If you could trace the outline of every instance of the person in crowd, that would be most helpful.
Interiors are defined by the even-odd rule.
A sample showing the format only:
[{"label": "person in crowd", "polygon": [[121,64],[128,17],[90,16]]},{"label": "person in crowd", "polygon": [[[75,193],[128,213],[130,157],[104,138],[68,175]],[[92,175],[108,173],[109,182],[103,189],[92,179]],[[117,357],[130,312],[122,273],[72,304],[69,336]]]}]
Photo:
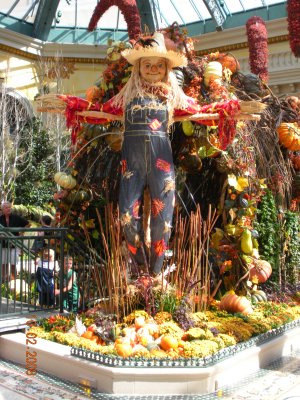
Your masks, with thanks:
[{"label": "person in crowd", "polygon": [[35,253],[39,253],[42,249],[48,246],[47,236],[51,235],[51,230],[47,231],[47,229],[51,227],[52,222],[52,218],[48,215],[43,215],[40,220],[41,228],[45,228],[44,229],[43,231],[39,231],[37,234],[38,237],[34,240],[31,250]]},{"label": "person in crowd", "polygon": [[77,274],[73,267],[73,258],[67,255],[64,259],[64,276],[63,287],[59,289],[55,289],[55,295],[59,295],[63,291],[63,308],[68,311],[74,313],[78,312],[79,294],[79,290],[77,280]]},{"label": "person in crowd", "polygon": [[[22,244],[20,242],[19,247],[14,240],[10,239],[2,239],[0,243],[1,243],[2,274],[1,279],[2,283],[8,279],[12,280],[16,279],[16,266],[19,255],[21,251]],[[12,212],[12,205],[10,202],[6,201],[1,204],[0,228],[23,228],[30,227],[30,222],[26,219]],[[14,236],[19,236],[20,232],[13,231],[15,232],[11,232]]]},{"label": "person in crowd", "polygon": [[48,248],[44,248],[41,257],[38,261],[38,267],[36,273],[36,280],[37,290],[39,294],[39,305],[43,307],[52,307],[55,303],[55,292],[54,279],[55,275],[59,270],[58,264],[55,260],[55,250]]}]

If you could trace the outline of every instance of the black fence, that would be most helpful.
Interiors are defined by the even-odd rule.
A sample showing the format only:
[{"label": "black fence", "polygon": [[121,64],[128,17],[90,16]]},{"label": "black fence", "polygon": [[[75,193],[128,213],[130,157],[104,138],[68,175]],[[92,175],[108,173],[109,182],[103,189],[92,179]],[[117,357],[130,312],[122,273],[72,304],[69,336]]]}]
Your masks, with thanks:
[{"label": "black fence", "polygon": [[0,318],[15,315],[20,315],[39,310],[56,310],[60,312],[78,312],[86,309],[105,296],[105,287],[103,287],[103,271],[105,267],[104,262],[93,250],[89,248],[66,228],[5,228],[0,225],[0,283],[1,287],[0,298]]}]

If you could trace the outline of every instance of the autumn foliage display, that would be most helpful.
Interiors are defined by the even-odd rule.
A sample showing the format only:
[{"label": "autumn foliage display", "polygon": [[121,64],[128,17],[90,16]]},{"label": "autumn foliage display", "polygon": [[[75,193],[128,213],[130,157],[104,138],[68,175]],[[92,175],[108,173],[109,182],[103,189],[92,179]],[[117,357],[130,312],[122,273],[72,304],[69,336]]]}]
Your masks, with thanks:
[{"label": "autumn foliage display", "polygon": [[103,15],[109,8],[113,6],[117,6],[120,10],[124,17],[127,24],[129,39],[136,39],[141,33],[141,21],[139,12],[137,7],[136,0],[100,0],[95,9],[89,23],[88,30],[92,31],[95,29],[98,22]]},{"label": "autumn foliage display", "polygon": [[288,0],[287,3],[287,11],[288,27],[290,47],[295,57],[300,57],[300,4],[299,0]]},{"label": "autumn foliage display", "polygon": [[249,60],[250,68],[251,72],[257,75],[266,82],[268,81],[268,53],[267,32],[266,28],[265,23],[260,17],[254,16],[249,19],[246,24],[247,36],[248,40],[249,52]]}]

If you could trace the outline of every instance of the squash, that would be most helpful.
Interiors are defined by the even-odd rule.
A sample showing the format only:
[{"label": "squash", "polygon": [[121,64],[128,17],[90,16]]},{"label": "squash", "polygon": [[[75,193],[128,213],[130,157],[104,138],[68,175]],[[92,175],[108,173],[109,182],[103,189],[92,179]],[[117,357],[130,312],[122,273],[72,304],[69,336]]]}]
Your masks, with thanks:
[{"label": "squash", "polygon": [[257,282],[255,283],[263,283],[267,281],[267,280],[270,276],[272,272],[272,268],[270,263],[264,260],[257,259],[253,259],[253,264],[251,264],[251,267],[249,273],[249,280],[253,280],[254,278]]},{"label": "squash", "polygon": [[171,349],[176,349],[178,346],[178,340],[174,337],[172,335],[166,334],[167,335],[163,335],[160,342],[160,346],[163,350],[167,351]]},{"label": "squash", "polygon": [[253,304],[255,304],[259,302],[264,302],[268,301],[267,297],[265,292],[261,290],[256,290],[251,293],[251,300]]},{"label": "squash", "polygon": [[245,315],[252,313],[253,311],[251,304],[251,302],[244,296],[239,296],[234,293],[229,292],[223,296],[220,302],[219,307],[221,310],[224,310],[228,312],[237,313],[241,313]]},{"label": "squash", "polygon": [[131,345],[126,343],[119,343],[115,345],[115,349],[118,355],[122,357],[126,358],[131,356],[133,352],[133,349]]},{"label": "squash", "polygon": [[220,62],[216,61],[213,61],[208,63],[206,68],[205,68],[203,76],[204,76],[204,83],[207,88],[210,84],[211,80],[221,79],[222,78],[223,70],[222,65]]},{"label": "squash", "polygon": [[88,192],[84,190],[80,190],[76,191],[77,190],[72,190],[65,199],[66,202],[69,203],[79,204],[86,201],[91,201],[92,199],[92,194],[90,191]]},{"label": "squash", "polygon": [[54,180],[57,184],[65,189],[71,190],[72,189],[76,186],[77,183],[73,176],[67,174],[63,172],[57,172],[54,176]]},{"label": "squash", "polygon": [[194,124],[190,121],[183,121],[182,123],[182,127],[183,131],[186,136],[192,136],[194,132]]},{"label": "squash", "polygon": [[279,136],[279,141],[283,146],[289,150],[294,151],[296,151],[300,150],[300,128],[298,124],[296,123],[290,123],[282,122],[277,129],[277,132]]}]

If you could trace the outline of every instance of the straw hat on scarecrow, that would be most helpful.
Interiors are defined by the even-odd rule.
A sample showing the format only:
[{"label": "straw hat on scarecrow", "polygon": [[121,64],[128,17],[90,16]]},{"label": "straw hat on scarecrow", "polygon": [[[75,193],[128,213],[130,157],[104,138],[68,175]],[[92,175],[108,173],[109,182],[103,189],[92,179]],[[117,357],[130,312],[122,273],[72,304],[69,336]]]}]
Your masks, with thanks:
[{"label": "straw hat on scarecrow", "polygon": [[139,39],[135,44],[134,48],[124,50],[121,54],[130,64],[135,65],[141,58],[152,57],[159,57],[167,59],[169,64],[170,68],[182,67],[187,65],[187,61],[186,57],[182,54],[178,52],[171,50],[167,50],[165,44],[164,35],[160,32],[155,32],[152,37],[148,37]]}]

